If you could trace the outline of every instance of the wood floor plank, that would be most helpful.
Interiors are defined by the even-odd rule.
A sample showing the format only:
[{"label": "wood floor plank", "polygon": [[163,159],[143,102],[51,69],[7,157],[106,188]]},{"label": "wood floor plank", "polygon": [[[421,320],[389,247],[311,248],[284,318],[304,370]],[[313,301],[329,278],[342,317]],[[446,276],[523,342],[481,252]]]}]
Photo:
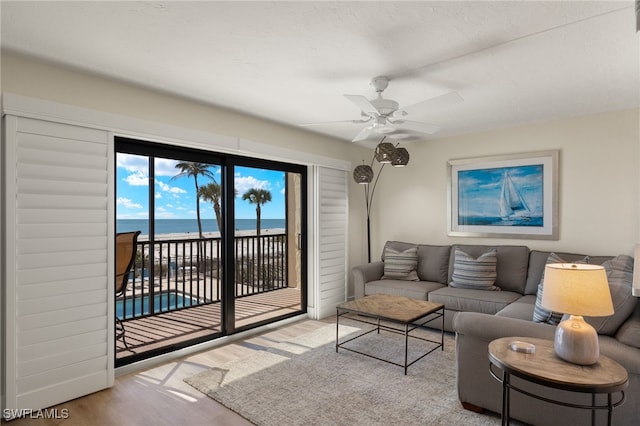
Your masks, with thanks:
[{"label": "wood floor plank", "polygon": [[185,383],[182,379],[196,374],[222,362],[230,362],[251,356],[262,347],[273,345],[277,342],[307,333],[335,321],[333,317],[321,321],[303,320],[244,339],[173,361],[148,370],[130,374],[117,378],[113,387],[51,408],[59,411],[67,409],[70,416],[66,419],[17,419],[9,422],[1,421],[1,425],[14,426],[47,426],[116,425],[120,426],[151,425],[157,426],[194,425],[250,426],[250,422]]}]

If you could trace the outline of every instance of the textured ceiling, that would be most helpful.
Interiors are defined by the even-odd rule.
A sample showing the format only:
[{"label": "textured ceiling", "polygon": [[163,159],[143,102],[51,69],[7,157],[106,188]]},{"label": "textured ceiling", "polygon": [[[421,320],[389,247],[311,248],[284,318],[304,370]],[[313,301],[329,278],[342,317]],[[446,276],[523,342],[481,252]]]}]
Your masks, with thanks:
[{"label": "textured ceiling", "polygon": [[[134,2],[1,2],[2,48],[216,105],[296,126],[302,123],[360,119],[360,111],[342,95],[358,94],[373,98],[375,93],[369,82],[374,76],[385,75],[392,79],[383,97],[395,99],[402,107],[455,90],[465,101],[445,108],[432,108],[409,118],[441,126],[440,132],[428,137],[413,134],[409,141],[441,137],[536,121],[640,107],[640,83],[639,36],[635,31],[634,1],[622,1],[588,1],[346,2],[214,2],[210,1]],[[310,129],[350,141],[363,126],[356,124],[327,124]]]}]

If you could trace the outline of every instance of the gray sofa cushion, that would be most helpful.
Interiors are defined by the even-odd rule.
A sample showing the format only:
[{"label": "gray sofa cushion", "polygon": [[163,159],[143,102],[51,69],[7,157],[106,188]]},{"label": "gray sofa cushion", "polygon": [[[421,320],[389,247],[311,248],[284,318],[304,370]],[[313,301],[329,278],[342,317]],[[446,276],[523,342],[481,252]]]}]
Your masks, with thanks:
[{"label": "gray sofa cushion", "polygon": [[421,300],[427,300],[427,294],[432,291],[445,287],[443,284],[426,281],[384,280],[378,280],[365,283],[365,296],[376,294],[386,294],[411,298]]},{"label": "gray sofa cushion", "polygon": [[617,340],[624,344],[640,349],[640,303],[636,303],[636,307],[633,314],[627,320],[618,330],[615,336]]},{"label": "gray sofa cushion", "polygon": [[[553,252],[532,250],[529,255],[528,268],[528,272],[524,294],[536,294],[538,286],[542,278],[547,260],[549,255]],[[588,256],[587,255],[581,254],[558,252],[554,252],[560,257],[568,262],[572,262],[580,260]],[[599,265],[612,258],[612,256],[589,256],[589,263]]]},{"label": "gray sofa cushion", "polygon": [[[527,278],[527,274],[530,249],[526,246],[498,245],[497,246],[481,245],[454,245],[452,249],[453,254],[455,247],[459,247],[465,252],[472,256],[477,257],[491,248],[497,248],[497,279],[495,285],[499,287],[504,291],[511,291],[520,293],[520,295],[524,294]],[[450,256],[448,282],[451,282],[451,276],[453,272],[453,265],[455,260],[455,256]]]},{"label": "gray sofa cushion", "polygon": [[454,288],[449,286],[429,293],[428,300],[435,303],[440,303],[444,304],[447,310],[485,313],[493,315],[503,309],[509,304],[519,299],[522,295],[516,292],[502,291],[492,291],[469,289]]},{"label": "gray sofa cushion", "polygon": [[447,285],[449,260],[451,248],[451,246],[446,246],[424,245],[420,244],[418,247],[418,265],[417,270],[419,278],[424,281],[429,281],[436,282]]},{"label": "gray sofa cushion", "polygon": [[535,304],[536,297],[532,295],[526,295],[519,298],[519,299],[505,307],[505,308],[496,313],[496,316],[500,316],[519,319],[526,320],[530,320],[532,317]]}]

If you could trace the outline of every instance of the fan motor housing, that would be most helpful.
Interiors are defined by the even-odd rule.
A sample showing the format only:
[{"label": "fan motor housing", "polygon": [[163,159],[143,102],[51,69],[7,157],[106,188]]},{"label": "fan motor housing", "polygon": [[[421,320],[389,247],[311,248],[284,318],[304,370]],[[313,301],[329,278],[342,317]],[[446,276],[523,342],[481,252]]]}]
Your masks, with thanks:
[{"label": "fan motor housing", "polygon": [[393,100],[389,99],[385,99],[379,96],[378,98],[370,101],[372,105],[376,108],[381,115],[386,116],[391,114],[398,109],[399,103]]}]

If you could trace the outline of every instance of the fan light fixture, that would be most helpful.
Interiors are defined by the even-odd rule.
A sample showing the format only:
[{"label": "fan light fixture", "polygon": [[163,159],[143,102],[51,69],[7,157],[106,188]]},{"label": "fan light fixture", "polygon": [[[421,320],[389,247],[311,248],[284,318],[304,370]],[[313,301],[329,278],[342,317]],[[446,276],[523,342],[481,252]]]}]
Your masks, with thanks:
[{"label": "fan light fixture", "polygon": [[[362,164],[355,167],[353,174],[354,182],[364,185],[366,213],[367,215],[367,237],[368,257],[370,263],[371,261],[370,232],[370,214],[372,202],[376,186],[381,173],[385,165],[390,164],[394,167],[403,167],[407,165],[410,157],[407,149],[384,141],[386,137],[383,137],[379,144],[375,147],[374,155],[371,161],[371,165]],[[373,169],[374,160],[381,164],[376,175]],[[373,187],[368,186],[373,181]]]}]

